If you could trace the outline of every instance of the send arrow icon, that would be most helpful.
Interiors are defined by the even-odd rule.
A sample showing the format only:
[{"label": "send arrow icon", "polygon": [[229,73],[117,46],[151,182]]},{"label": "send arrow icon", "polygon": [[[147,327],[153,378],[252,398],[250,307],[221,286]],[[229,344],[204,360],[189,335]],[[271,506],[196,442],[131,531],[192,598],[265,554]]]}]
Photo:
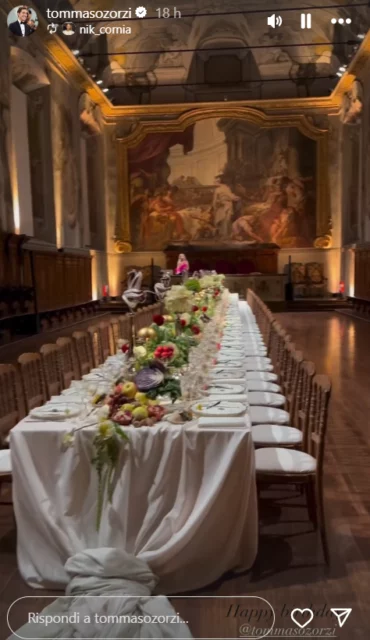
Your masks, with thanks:
[{"label": "send arrow icon", "polygon": [[337,617],[340,629],[341,628],[342,628],[347,620],[349,616],[352,611],[352,608],[330,608],[331,612]]}]

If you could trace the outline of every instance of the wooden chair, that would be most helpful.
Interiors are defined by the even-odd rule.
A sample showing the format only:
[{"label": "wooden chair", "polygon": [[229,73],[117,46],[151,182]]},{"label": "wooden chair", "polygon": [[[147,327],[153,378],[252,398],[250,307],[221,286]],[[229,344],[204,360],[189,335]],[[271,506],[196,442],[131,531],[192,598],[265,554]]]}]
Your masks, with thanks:
[{"label": "wooden chair", "polygon": [[42,363],[40,354],[34,353],[25,353],[18,358],[18,362],[20,371],[23,391],[24,393],[26,409],[27,412],[36,407],[43,405],[47,399],[44,379],[42,367]]},{"label": "wooden chair", "polygon": [[103,363],[104,359],[103,360],[102,350],[100,329],[98,325],[88,327],[87,331],[90,341],[90,347],[93,357],[94,367],[98,367]]},{"label": "wooden chair", "polygon": [[331,383],[328,377],[324,375],[316,375],[313,380],[305,438],[306,445],[304,451],[282,448],[261,448],[256,450],[255,455],[257,481],[259,485],[266,483],[271,484],[286,484],[303,485],[306,491],[308,511],[315,528],[319,527],[325,561],[329,565],[329,552],[326,533],[323,498],[323,464],[329,402],[331,393]]},{"label": "wooden chair", "polygon": [[79,365],[77,356],[72,339],[67,337],[62,337],[57,339],[56,343],[58,347],[58,352],[60,372],[63,390],[70,387],[72,380],[76,380],[80,379]]},{"label": "wooden chair", "polygon": [[94,366],[94,362],[91,347],[90,335],[86,332],[79,331],[73,333],[72,336],[75,345],[81,376],[88,374]]},{"label": "wooden chair", "polygon": [[49,400],[54,395],[59,395],[63,388],[61,377],[59,351],[58,346],[53,344],[46,344],[41,347],[40,351],[43,369],[46,391]]},{"label": "wooden chair", "polygon": [[110,321],[111,334],[112,346],[112,353],[116,353],[117,349],[117,344],[120,338],[120,323],[118,318],[112,318]]},{"label": "wooden chair", "polygon": [[101,357],[103,363],[112,353],[111,346],[110,325],[108,322],[103,322],[98,325],[100,344]]},{"label": "wooden chair", "polygon": [[283,392],[286,399],[286,409],[290,414],[293,421],[296,399],[297,401],[298,381],[300,367],[303,362],[303,354],[301,351],[297,351],[293,343],[288,343],[286,347],[286,353],[285,364],[281,383],[282,383]]},{"label": "wooden chair", "polygon": [[0,505],[7,505],[11,504],[11,501],[3,501],[1,497],[2,493],[2,484],[10,484],[12,481],[12,472],[11,457],[11,453],[10,449],[1,449],[0,452]]},{"label": "wooden chair", "polygon": [[0,447],[8,446],[9,442],[9,432],[25,415],[25,410],[24,399],[22,394],[21,385],[17,369],[12,364],[0,364]]},{"label": "wooden chair", "polygon": [[119,335],[120,339],[123,339],[130,340],[130,318],[128,314],[124,315],[120,315],[118,318],[119,324]]},{"label": "wooden chair", "polygon": [[308,422],[313,380],[316,372],[315,364],[311,361],[303,361],[299,368],[295,403],[293,407],[293,419],[295,426],[303,433],[303,448],[306,449],[307,426]]}]

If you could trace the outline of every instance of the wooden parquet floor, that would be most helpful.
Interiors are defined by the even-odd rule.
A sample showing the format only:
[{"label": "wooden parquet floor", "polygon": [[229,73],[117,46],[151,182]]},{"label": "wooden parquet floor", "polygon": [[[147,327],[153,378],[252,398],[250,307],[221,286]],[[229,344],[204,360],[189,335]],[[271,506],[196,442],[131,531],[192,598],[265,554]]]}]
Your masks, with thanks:
[{"label": "wooden parquet floor", "polygon": [[[298,637],[312,629],[311,637],[334,637],[344,640],[364,640],[370,638],[370,436],[370,328],[367,323],[336,313],[279,313],[278,318],[291,335],[297,347],[303,350],[306,359],[314,360],[318,372],[329,374],[333,384],[325,462],[325,501],[331,556],[330,569],[324,565],[318,536],[313,532],[302,496],[294,489],[269,488],[262,496],[260,507],[260,542],[257,560],[250,571],[237,576],[231,574],[200,592],[188,595],[219,596],[207,599],[181,598],[172,602],[188,622],[195,637],[212,638],[262,637],[261,627],[271,628],[271,621],[255,624],[257,630],[253,631],[253,619],[248,630],[239,631],[241,622],[249,622],[247,618],[227,614],[232,603],[248,602],[237,598],[241,596],[257,596],[265,599],[273,606],[276,616],[275,627],[300,631],[290,618],[290,611],[295,608],[312,608],[315,615],[312,621]],[[25,595],[44,595],[29,588],[22,581],[17,570],[15,550],[15,532],[11,507],[0,507],[0,638],[7,638],[6,611],[15,599]],[[340,628],[335,617],[328,611],[333,607],[352,608],[352,612],[344,626]],[[294,637],[292,630],[284,636],[279,630],[279,637]],[[256,608],[256,601],[249,600],[249,608]],[[40,600],[38,611],[47,603]]]}]

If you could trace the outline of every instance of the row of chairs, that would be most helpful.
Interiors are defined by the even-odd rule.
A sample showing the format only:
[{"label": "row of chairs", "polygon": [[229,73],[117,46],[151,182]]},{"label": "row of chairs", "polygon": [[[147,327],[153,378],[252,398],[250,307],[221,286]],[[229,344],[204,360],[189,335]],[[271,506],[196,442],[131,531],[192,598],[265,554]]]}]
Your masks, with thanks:
[{"label": "row of chairs", "polygon": [[[78,380],[105,361],[109,355],[116,353],[118,339],[129,339],[132,326],[129,315],[123,315],[90,327],[85,331],[76,331],[69,337],[59,337],[55,344],[44,344],[38,353],[24,353],[18,358],[17,366],[10,364],[0,364],[0,436],[3,446],[8,444],[10,430],[32,409],[45,403],[51,396],[60,394],[62,390],[68,388],[73,380]],[[159,311],[159,305],[155,304],[141,309],[134,315],[133,324],[135,332],[152,322],[153,315]]]},{"label": "row of chairs", "polygon": [[[253,422],[252,412],[252,436],[256,451],[256,469],[258,486],[278,483],[299,485],[305,490],[309,515],[314,525],[315,529],[319,528],[325,560],[329,564],[329,555],[325,523],[323,499],[323,477],[325,438],[327,429],[329,403],[331,394],[331,381],[326,375],[317,375],[315,363],[305,360],[301,351],[297,350],[290,337],[260,298],[248,289],[247,301],[254,315],[266,348],[270,370],[264,374],[268,379],[265,389],[272,395],[279,389],[281,402],[284,402],[284,408],[279,408],[275,405],[270,409],[269,420],[264,424]],[[274,388],[268,388],[272,384]]]}]

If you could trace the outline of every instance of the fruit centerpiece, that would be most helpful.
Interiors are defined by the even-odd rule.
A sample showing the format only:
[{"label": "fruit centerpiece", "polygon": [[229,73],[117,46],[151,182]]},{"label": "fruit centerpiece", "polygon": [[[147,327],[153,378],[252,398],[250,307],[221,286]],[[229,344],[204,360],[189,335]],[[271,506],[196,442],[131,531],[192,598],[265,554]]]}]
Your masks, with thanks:
[{"label": "fruit centerpiece", "polygon": [[[105,500],[112,501],[116,475],[123,442],[128,442],[130,432],[124,431],[124,427],[153,427],[165,418],[168,404],[181,398],[181,391],[178,372],[188,363],[190,349],[197,346],[202,337],[205,327],[212,319],[223,290],[223,276],[215,275],[207,275],[200,279],[192,278],[183,285],[174,286],[166,292],[165,303],[167,315],[154,315],[151,326],[140,329],[132,358],[128,359],[129,345],[127,339],[119,342],[117,359],[122,358],[122,375],[119,380],[112,381],[111,391],[107,393],[96,393],[91,400],[96,417],[96,430],[93,441],[93,455],[92,462],[98,474],[97,529],[99,529]],[[64,447],[73,446],[75,433],[92,424],[77,426],[63,438]]]}]

